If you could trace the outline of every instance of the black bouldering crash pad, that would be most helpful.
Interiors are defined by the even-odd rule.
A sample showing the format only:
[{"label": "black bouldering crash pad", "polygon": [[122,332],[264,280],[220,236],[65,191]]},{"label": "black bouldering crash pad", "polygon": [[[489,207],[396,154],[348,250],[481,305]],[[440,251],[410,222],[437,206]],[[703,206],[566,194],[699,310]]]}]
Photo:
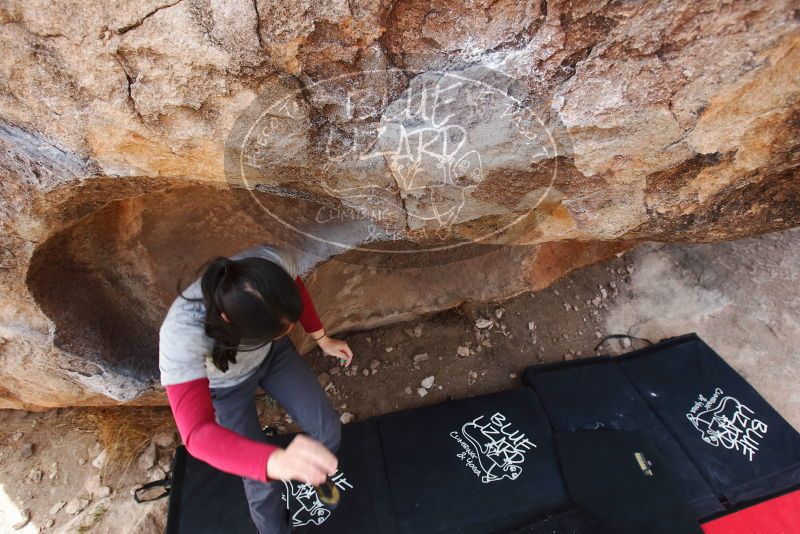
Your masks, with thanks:
[{"label": "black bouldering crash pad", "polygon": [[[294,532],[335,533],[342,532],[388,534],[396,533],[376,424],[373,420],[343,426],[339,455],[339,470],[331,477],[341,493],[340,505],[333,511],[325,508],[312,487],[298,482],[274,482],[281,485]],[[241,477],[222,472],[190,456],[183,447],[179,447],[174,465],[167,534],[255,534],[256,529],[249,512]],[[273,443],[286,447],[296,434],[289,434],[270,439]]]},{"label": "black bouldering crash pad", "polygon": [[527,368],[523,374],[523,382],[536,390],[548,417],[555,431],[561,433],[601,429],[644,432],[650,437],[677,480],[678,488],[698,519],[708,517],[725,509],[692,462],[623,372],[608,356],[569,361],[562,364],[541,365]]},{"label": "black bouldering crash pad", "polygon": [[733,504],[770,495],[800,483],[800,434],[780,416],[754,388],[695,334],[672,339],[622,357],[620,366],[640,393],[695,464],[714,491]]},{"label": "black bouldering crash pad", "polygon": [[378,417],[378,423],[396,519],[400,534],[497,532],[554,508],[566,505],[567,498],[554,452],[550,427],[535,393],[526,387],[514,390],[454,401]]}]

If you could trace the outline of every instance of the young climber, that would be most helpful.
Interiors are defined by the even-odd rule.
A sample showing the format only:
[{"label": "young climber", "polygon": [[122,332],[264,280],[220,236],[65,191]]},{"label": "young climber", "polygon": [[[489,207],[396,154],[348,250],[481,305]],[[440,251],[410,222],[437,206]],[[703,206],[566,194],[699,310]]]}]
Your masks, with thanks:
[{"label": "young climber", "polygon": [[[161,377],[180,434],[189,454],[219,469],[242,477],[251,514],[260,534],[283,534],[291,530],[285,503],[281,500],[284,479],[319,485],[338,468],[336,453],[340,444],[341,426],[338,416],[316,378],[298,353],[287,335],[298,320],[326,355],[339,358],[349,367],[353,355],[346,342],[328,337],[297,271],[297,264],[287,250],[262,244],[227,258],[219,257],[205,264],[200,277],[180,293],[172,304],[160,329],[159,362]],[[284,449],[267,444],[259,422],[254,397],[258,385],[284,407],[309,436],[300,434]]]}]

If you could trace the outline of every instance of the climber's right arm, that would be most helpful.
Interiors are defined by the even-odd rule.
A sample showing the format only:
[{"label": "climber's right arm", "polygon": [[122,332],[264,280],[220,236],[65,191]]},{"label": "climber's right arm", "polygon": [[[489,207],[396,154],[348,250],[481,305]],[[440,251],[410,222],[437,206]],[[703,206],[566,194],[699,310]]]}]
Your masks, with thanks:
[{"label": "climber's right arm", "polygon": [[217,423],[211,399],[208,378],[200,378],[186,382],[164,386],[179,432],[188,451],[191,455],[225,472],[265,482],[271,480],[267,475],[267,466],[270,458],[279,447],[253,440],[223,427]]},{"label": "climber's right arm", "polygon": [[189,454],[225,472],[266,482],[273,480],[295,480],[317,485],[326,481],[326,475],[334,473],[338,466],[337,458],[320,443],[304,435],[297,435],[285,450],[281,448],[248,438],[219,425],[216,421],[207,378],[200,378],[191,381],[164,386],[180,434]]}]

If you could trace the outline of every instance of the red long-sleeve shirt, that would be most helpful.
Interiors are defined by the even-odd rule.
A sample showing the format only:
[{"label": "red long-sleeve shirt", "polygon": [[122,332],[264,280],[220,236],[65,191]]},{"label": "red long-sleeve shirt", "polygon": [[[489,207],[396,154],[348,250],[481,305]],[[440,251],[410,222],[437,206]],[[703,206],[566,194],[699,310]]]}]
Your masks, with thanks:
[{"label": "red long-sleeve shirt", "polygon": [[[267,483],[266,468],[270,456],[278,447],[253,440],[219,425],[215,419],[215,414],[211,398],[208,378],[200,378],[194,380],[165,386],[166,393],[180,434],[189,453],[193,456],[225,472],[262,481]],[[294,280],[300,292],[303,308],[299,321],[306,332],[314,332],[322,329],[322,325],[309,294],[299,276]]]}]

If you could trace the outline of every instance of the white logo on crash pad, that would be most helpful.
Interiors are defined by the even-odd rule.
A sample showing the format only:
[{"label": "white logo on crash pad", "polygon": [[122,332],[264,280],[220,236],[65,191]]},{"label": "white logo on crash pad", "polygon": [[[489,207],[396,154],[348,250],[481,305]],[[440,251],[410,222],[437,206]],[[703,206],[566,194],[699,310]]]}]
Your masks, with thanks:
[{"label": "white logo on crash pad", "polygon": [[459,443],[462,451],[456,454],[485,484],[504,479],[516,480],[522,472],[521,464],[525,461],[526,454],[531,448],[537,447],[524,434],[512,429],[505,416],[498,412],[488,418],[482,415],[464,424],[460,431],[452,431],[449,435]]},{"label": "white logo on crash pad", "polygon": [[723,389],[717,388],[709,399],[701,394],[686,416],[696,429],[700,431],[703,441],[715,447],[722,445],[726,449],[739,451],[751,461],[758,450],[760,443],[768,429],[768,425],[753,417],[754,412],[732,396],[724,396]]},{"label": "white logo on crash pad", "polygon": [[[332,512],[322,504],[313,486],[309,484],[283,481],[285,489],[282,498],[287,504],[287,509],[298,508],[292,515],[292,522],[294,527],[304,526],[309,524],[320,525],[328,519]],[[338,470],[331,478],[334,483],[341,492],[354,488]]]}]

